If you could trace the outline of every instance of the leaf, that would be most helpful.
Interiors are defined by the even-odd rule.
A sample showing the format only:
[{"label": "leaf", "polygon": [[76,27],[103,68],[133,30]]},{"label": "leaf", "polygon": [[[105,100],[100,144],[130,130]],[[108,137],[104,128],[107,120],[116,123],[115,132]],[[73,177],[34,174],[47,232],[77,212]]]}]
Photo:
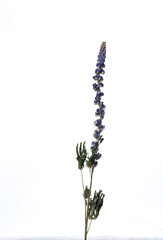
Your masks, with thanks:
[{"label": "leaf", "polygon": [[76,150],[77,157],[79,157],[78,149],[78,145],[77,143]]},{"label": "leaf", "polygon": [[90,195],[91,191],[90,193],[90,189],[86,188],[88,187],[86,185],[84,192],[84,194],[83,195],[86,200]]},{"label": "leaf", "polygon": [[77,158],[76,158],[78,162],[78,167],[79,169],[83,169],[85,161],[86,161],[87,157],[87,151],[85,147],[85,141],[82,146],[82,141],[80,144],[80,147],[77,143],[76,150]]},{"label": "leaf", "polygon": [[89,219],[97,219],[97,218],[99,215],[100,210],[103,205],[103,200],[105,196],[102,192],[102,190],[98,190],[100,191],[98,192],[95,191],[93,198],[93,200],[91,197],[90,202],[88,215]]}]

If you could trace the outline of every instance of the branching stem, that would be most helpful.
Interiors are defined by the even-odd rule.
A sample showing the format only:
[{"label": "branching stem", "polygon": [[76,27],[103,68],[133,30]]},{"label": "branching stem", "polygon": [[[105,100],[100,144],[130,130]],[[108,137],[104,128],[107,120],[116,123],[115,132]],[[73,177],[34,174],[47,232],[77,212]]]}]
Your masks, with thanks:
[{"label": "branching stem", "polygon": [[87,209],[85,221],[85,231],[84,240],[87,240],[87,235],[88,231],[87,228],[88,224],[88,220],[89,206],[91,193],[92,183],[93,175],[94,167],[92,167],[90,183],[90,187],[89,190],[90,188],[90,193],[88,199],[87,205]]}]

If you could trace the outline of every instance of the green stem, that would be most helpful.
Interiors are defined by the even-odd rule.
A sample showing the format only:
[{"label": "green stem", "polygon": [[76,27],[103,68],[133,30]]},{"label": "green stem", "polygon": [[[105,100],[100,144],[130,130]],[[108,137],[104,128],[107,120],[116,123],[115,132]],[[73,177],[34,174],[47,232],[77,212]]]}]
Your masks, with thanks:
[{"label": "green stem", "polygon": [[89,190],[90,188],[90,193],[88,199],[87,206],[87,210],[85,222],[85,231],[84,240],[87,240],[87,234],[88,232],[87,228],[88,224],[88,216],[89,210],[88,212],[89,208],[90,198],[91,194],[92,182],[93,175],[94,167],[92,167],[91,176],[90,182],[90,186]]},{"label": "green stem", "polygon": [[84,195],[84,184],[83,177],[82,168],[81,170],[81,177],[82,181],[83,193]]},{"label": "green stem", "polygon": [[91,220],[88,228],[87,234],[88,233],[92,222],[92,218]]},{"label": "green stem", "polygon": [[[81,177],[82,181],[83,193],[83,198],[84,196],[84,184],[83,177],[82,168],[81,171]],[[85,222],[86,220],[86,200],[84,198],[85,206]]]}]

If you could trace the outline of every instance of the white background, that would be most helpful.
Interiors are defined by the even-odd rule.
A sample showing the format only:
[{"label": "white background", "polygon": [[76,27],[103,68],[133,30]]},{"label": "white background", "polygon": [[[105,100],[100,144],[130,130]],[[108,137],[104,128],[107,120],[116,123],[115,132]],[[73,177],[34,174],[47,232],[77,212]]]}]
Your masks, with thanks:
[{"label": "white background", "polygon": [[[85,140],[88,150],[93,138],[96,105],[92,104],[96,93],[92,89],[94,71],[100,46],[103,40],[107,45],[106,72],[104,76],[104,102],[106,106],[104,141],[99,148],[102,156],[94,173],[93,190],[102,189],[105,194],[104,205],[97,220],[93,222],[90,231],[90,236],[104,235],[126,237],[163,237],[163,1],[152,0],[126,0],[122,1],[114,0],[50,1],[46,0],[25,0],[18,1],[0,0],[0,7],[0,237],[57,236],[78,236],[83,237],[84,223],[84,210],[80,172],[77,167],[75,148],[77,143]],[[88,169],[83,173],[88,177]]]}]

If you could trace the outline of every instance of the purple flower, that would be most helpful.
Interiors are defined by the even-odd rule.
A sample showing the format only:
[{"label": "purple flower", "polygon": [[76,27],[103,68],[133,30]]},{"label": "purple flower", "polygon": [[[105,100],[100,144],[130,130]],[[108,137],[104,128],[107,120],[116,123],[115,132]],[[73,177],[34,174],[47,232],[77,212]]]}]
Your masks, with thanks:
[{"label": "purple flower", "polygon": [[97,140],[99,138],[100,134],[101,133],[97,130],[95,130],[93,135]]},{"label": "purple flower", "polygon": [[103,77],[99,75],[97,75],[93,76],[93,78],[94,80],[103,81]]},{"label": "purple flower", "polygon": [[102,75],[106,72],[104,70],[105,66],[106,50],[106,42],[102,42],[99,53],[97,59],[97,65],[96,63],[97,70],[96,68],[95,73],[96,75],[92,78],[97,82],[93,84],[93,88],[96,92],[96,95],[94,100],[94,104],[98,105],[98,108],[96,109],[95,116],[97,116],[99,117],[94,123],[97,128],[94,132],[94,134],[93,135],[96,140],[96,142],[93,141],[91,147],[92,152],[95,154],[94,167],[96,167],[98,163],[97,160],[99,160],[101,158],[101,154],[98,152],[99,148],[99,144],[104,140],[103,136],[99,134],[104,130],[105,126],[102,123],[105,113],[105,109],[106,107],[102,101],[101,103],[101,97],[105,95],[103,94],[105,93],[101,92],[101,87],[104,87],[104,84],[102,83],[103,79]]},{"label": "purple flower", "polygon": [[105,66],[105,64],[103,63],[99,63],[99,62],[95,65],[98,67],[104,68]]},{"label": "purple flower", "polygon": [[101,68],[100,67],[96,69],[95,72],[97,75],[102,74],[104,74],[106,72]]},{"label": "purple flower", "polygon": [[98,140],[99,140],[100,143],[103,143],[101,142],[105,139],[101,137],[104,137],[101,135]]},{"label": "purple flower", "polygon": [[106,107],[103,103],[102,101],[100,105],[100,110],[102,110],[106,108]]},{"label": "purple flower", "polygon": [[101,88],[100,87],[98,84],[94,83],[93,85],[93,89],[96,91],[97,91]]},{"label": "purple flower", "polygon": [[100,127],[101,125],[101,119],[97,119],[94,123],[96,127],[97,126]]},{"label": "purple flower", "polygon": [[99,145],[98,141],[96,142],[93,141],[92,143],[91,150],[94,151],[98,151],[98,147]]},{"label": "purple flower", "polygon": [[100,82],[99,85],[99,87],[104,87],[104,84]]},{"label": "purple flower", "polygon": [[97,161],[98,160],[100,159],[102,155],[99,153],[97,153],[95,157]]}]

